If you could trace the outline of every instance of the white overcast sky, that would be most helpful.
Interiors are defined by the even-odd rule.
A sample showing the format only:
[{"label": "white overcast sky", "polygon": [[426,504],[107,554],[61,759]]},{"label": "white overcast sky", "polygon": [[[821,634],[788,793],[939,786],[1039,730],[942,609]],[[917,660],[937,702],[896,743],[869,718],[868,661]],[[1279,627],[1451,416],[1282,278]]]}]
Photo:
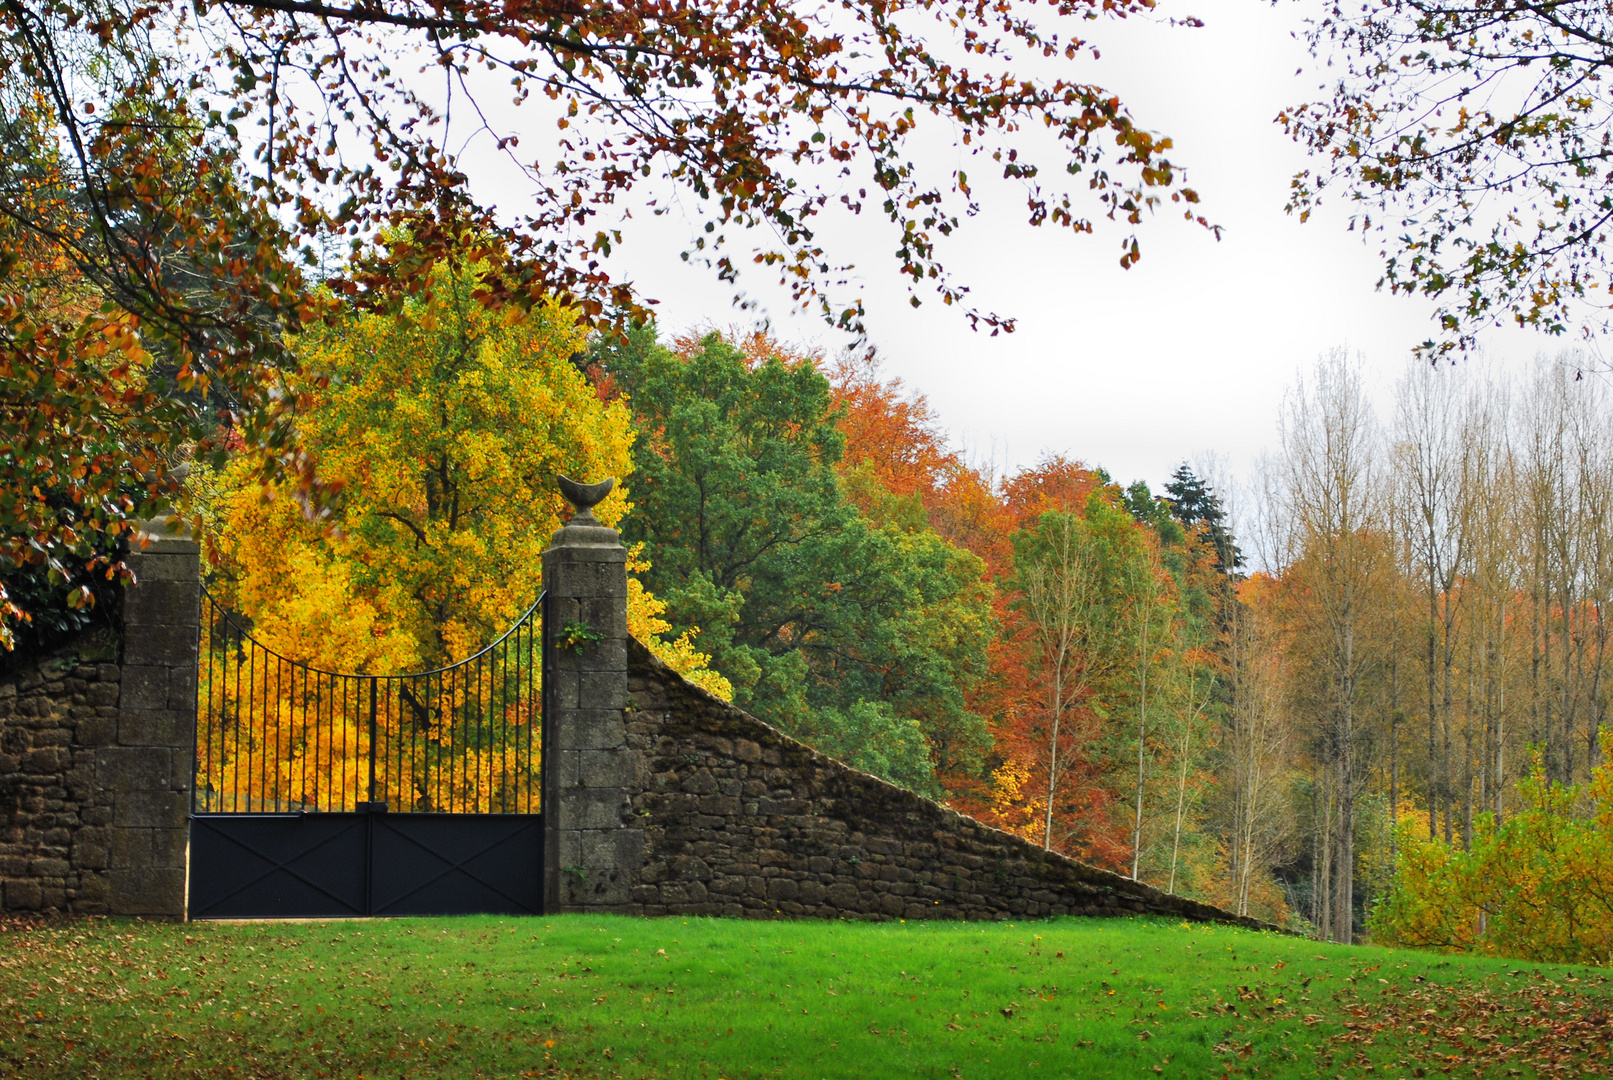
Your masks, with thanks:
[{"label": "white overcast sky", "polygon": [[[1172,159],[1186,165],[1208,216],[1226,228],[1221,241],[1167,211],[1143,227],[1144,259],[1128,272],[1118,266],[1118,234],[1082,236],[1024,225],[1022,200],[1009,191],[997,209],[971,221],[947,253],[984,308],[1018,316],[1018,332],[995,338],[971,331],[958,311],[933,301],[911,309],[885,232],[874,226],[837,232],[832,253],[859,266],[871,335],[890,373],[926,395],[955,439],[973,458],[1011,470],[1058,452],[1106,469],[1121,482],[1144,478],[1157,489],[1178,463],[1213,453],[1232,471],[1246,474],[1255,456],[1274,445],[1278,408],[1297,370],[1331,347],[1361,353],[1380,401],[1408,361],[1410,348],[1431,334],[1428,302],[1377,293],[1378,251],[1348,231],[1338,203],[1303,225],[1282,211],[1290,178],[1306,158],[1272,120],[1282,107],[1316,96],[1323,76],[1294,35],[1305,10],[1304,0],[1163,0],[1161,14],[1202,18],[1201,30],[1138,22],[1099,27],[1104,57],[1078,74],[1120,94],[1140,123],[1175,140]],[[732,288],[678,261],[690,231],[685,222],[634,215],[634,233],[616,266],[659,303],[662,332],[754,320],[731,306]],[[836,349],[845,342],[812,316],[792,314],[787,296],[759,277],[742,282],[784,339]],[[1506,330],[1484,340],[1491,361],[1506,368],[1563,342]]]}]

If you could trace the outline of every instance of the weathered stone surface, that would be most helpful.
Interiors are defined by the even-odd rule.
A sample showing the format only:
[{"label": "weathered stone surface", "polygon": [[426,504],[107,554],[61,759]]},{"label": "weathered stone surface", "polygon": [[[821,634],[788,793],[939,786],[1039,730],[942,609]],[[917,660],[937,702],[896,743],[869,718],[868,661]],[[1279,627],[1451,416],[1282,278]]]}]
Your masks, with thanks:
[{"label": "weathered stone surface", "polygon": [[623,747],[626,733],[620,710],[575,709],[569,710],[556,709],[554,717],[546,717],[546,723],[552,728],[548,734],[552,744],[556,749],[595,750],[614,750]]},{"label": "weathered stone surface", "polygon": [[120,792],[168,790],[171,786],[170,751],[167,747],[145,746],[120,746],[96,750],[95,781],[102,788]]},{"label": "weathered stone surface", "polygon": [[129,633],[124,642],[125,657],[131,664],[144,665],[168,664],[181,657],[189,664],[194,665],[198,648],[196,627],[163,624],[140,627],[137,633]]},{"label": "weathered stone surface", "polygon": [[172,908],[173,896],[183,897],[186,871],[182,868],[149,867],[113,869],[111,873],[111,914],[123,915],[172,918],[175,914]]},{"label": "weathered stone surface", "polygon": [[624,805],[627,801],[626,792],[618,788],[582,788],[563,791],[554,805],[567,830],[613,830],[621,827]]},{"label": "weathered stone surface", "polygon": [[[150,575],[142,565],[140,585],[129,591],[124,608],[124,623],[130,627],[143,627],[166,624],[187,625],[190,620],[182,618],[185,613],[200,606],[200,581],[194,577],[189,580],[164,579]],[[140,557],[144,560],[163,557],[146,555]]]},{"label": "weathered stone surface", "polygon": [[121,791],[116,793],[112,823],[115,828],[143,829],[184,827],[188,815],[189,795],[182,791]]},{"label": "weathered stone surface", "polygon": [[168,541],[157,544],[153,548],[174,548],[172,553],[151,550],[133,555],[140,560],[137,569],[139,580],[148,584],[161,581],[199,581],[194,544]]},{"label": "weathered stone surface", "polygon": [[194,703],[188,712],[164,709],[139,709],[125,708],[118,713],[117,735],[119,744],[134,747],[157,747],[169,749],[189,749],[194,727]]},{"label": "weathered stone surface", "polygon": [[[0,670],[0,714],[0,911],[22,911],[46,914],[106,914],[110,839],[104,824],[111,811],[110,794],[95,782],[95,756],[115,747],[115,720],[96,711],[115,714],[121,676],[120,665],[96,661],[117,651],[117,636],[103,629],[42,658],[10,663]],[[116,762],[125,778],[148,768],[160,771],[166,783],[170,760],[162,750],[161,760]]]},{"label": "weathered stone surface", "polygon": [[121,703],[126,710],[159,710],[165,708],[167,699],[168,668],[163,666],[130,665],[123,671]]},{"label": "weathered stone surface", "polygon": [[549,768],[558,770],[560,785],[567,787],[598,788],[622,788],[632,783],[637,772],[635,755],[623,748],[606,750],[569,750],[552,752]]},{"label": "weathered stone surface", "polygon": [[543,577],[547,596],[544,618],[552,683],[545,719],[545,752],[548,758],[543,794],[545,838],[544,891],[546,910],[640,911],[633,892],[640,884],[645,839],[632,814],[631,790],[641,773],[640,756],[628,749],[624,710],[628,703],[627,639],[625,618],[626,552],[614,530],[600,526],[587,515],[581,515],[556,533],[543,558]]},{"label": "weathered stone surface", "polygon": [[199,628],[198,550],[191,542],[165,538],[128,557],[139,581],[124,597],[124,633],[99,630],[44,657],[0,665],[0,909],[55,914],[126,914],[175,918],[183,916]]},{"label": "weathered stone surface", "polygon": [[12,879],[6,881],[4,887],[4,899],[7,909],[22,911],[38,911],[42,905],[42,889],[40,881],[28,879]]},{"label": "weathered stone surface", "polygon": [[1143,910],[1193,920],[1263,925],[1064,858],[822,755],[685,681],[635,641],[628,640],[629,686],[633,703],[626,713],[626,745],[639,754],[639,781],[628,785],[632,820],[643,830],[643,864],[622,901],[615,890],[573,892],[570,900],[588,910],[603,910],[606,903],[649,914],[726,914],[762,918],[809,917],[1003,919],[1074,913],[1104,915]]}]

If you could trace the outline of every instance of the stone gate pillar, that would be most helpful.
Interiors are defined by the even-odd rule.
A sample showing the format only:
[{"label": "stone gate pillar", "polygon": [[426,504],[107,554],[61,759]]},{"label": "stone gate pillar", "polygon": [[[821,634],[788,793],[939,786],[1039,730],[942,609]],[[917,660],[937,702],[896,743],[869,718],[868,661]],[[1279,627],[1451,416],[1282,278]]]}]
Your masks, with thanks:
[{"label": "stone gate pillar", "polygon": [[626,551],[616,530],[600,525],[590,510],[608,493],[614,481],[584,486],[562,478],[561,489],[579,512],[555,534],[543,558],[543,587],[548,595],[543,620],[547,660],[542,809],[544,816],[544,894],[546,911],[626,909],[643,862],[644,830],[633,821],[629,789],[636,770],[635,754],[626,746],[625,709],[628,703]]},{"label": "stone gate pillar", "polygon": [[193,776],[200,610],[199,547],[189,537],[169,535],[154,523],[148,525],[149,546],[133,550],[126,559],[137,579],[124,597],[122,677],[115,745],[101,747],[95,754],[95,785],[110,797],[109,906],[111,914],[183,919],[186,912],[186,876],[190,795]]}]

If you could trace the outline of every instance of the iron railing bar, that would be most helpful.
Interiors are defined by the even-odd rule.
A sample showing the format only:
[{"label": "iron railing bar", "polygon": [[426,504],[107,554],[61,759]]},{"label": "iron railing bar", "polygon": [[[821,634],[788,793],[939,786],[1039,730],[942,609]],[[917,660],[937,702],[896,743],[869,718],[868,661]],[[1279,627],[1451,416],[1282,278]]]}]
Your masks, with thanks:
[{"label": "iron railing bar", "polygon": [[284,756],[281,744],[284,726],[282,722],[281,714],[284,697],[282,689],[284,660],[276,660],[274,680],[275,686],[274,715],[274,735],[275,766],[273,771],[274,793],[274,800],[276,811],[282,810],[280,783],[284,760]]},{"label": "iron railing bar", "polygon": [[[230,805],[232,809],[238,808],[241,759],[240,728],[240,680],[243,658],[240,654],[241,646],[237,639],[234,649],[227,651],[226,657],[233,667],[235,690],[231,712],[231,735],[232,759]],[[227,650],[229,645],[230,627],[226,624],[225,630]],[[230,680],[230,672],[226,671],[226,688]]]},{"label": "iron railing bar", "polygon": [[350,713],[348,695],[351,680],[340,680],[340,688],[342,707],[342,722],[341,727],[342,739],[341,776],[341,800],[340,805],[343,811],[347,810],[348,799],[347,780],[349,752],[348,741],[348,720]]},{"label": "iron railing bar", "polygon": [[471,769],[471,812],[483,812],[483,795],[482,784],[485,765],[485,743],[489,723],[492,687],[491,682],[495,658],[491,654],[476,666],[478,695],[476,721],[471,733],[475,749],[467,761]]},{"label": "iron railing bar", "polygon": [[501,654],[502,664],[502,674],[499,679],[499,698],[496,708],[496,736],[494,740],[496,767],[490,762],[489,775],[490,798],[496,798],[500,813],[508,813],[507,799],[508,785],[502,782],[508,770],[507,755],[509,742],[508,721],[508,704],[509,658],[507,649]]},{"label": "iron railing bar", "polygon": [[545,591],[543,605],[540,609],[541,626],[539,636],[539,705],[542,718],[538,733],[539,758],[538,769],[539,813],[545,813],[546,777],[550,764],[550,748],[551,744],[547,719],[548,705],[554,686],[552,675],[552,636],[548,632],[549,611]]},{"label": "iron railing bar", "polygon": [[[266,801],[262,795],[266,790],[266,749],[267,669],[269,657],[264,655],[264,678],[255,679],[253,684],[259,691],[260,704],[256,705],[254,710],[256,733],[253,742],[257,766],[257,787],[260,812]],[[248,798],[248,808],[251,809],[251,794]],[[254,643],[254,658],[258,655]]]},{"label": "iron railing bar", "polygon": [[483,783],[487,768],[493,709],[494,689],[497,664],[497,652],[489,655],[478,667],[479,683],[484,684],[482,700],[480,701],[475,731],[476,755],[473,759],[475,771],[473,812],[484,812],[484,800]]},{"label": "iron railing bar", "polygon": [[486,686],[478,702],[477,722],[475,729],[476,753],[471,762],[474,768],[474,793],[473,812],[482,812],[483,802],[482,784],[485,767],[486,748],[485,743],[491,723],[493,684],[497,655],[495,651],[477,666],[478,688],[482,688],[485,679]]},{"label": "iron railing bar", "polygon": [[247,690],[248,698],[246,712],[247,740],[246,749],[247,811],[251,810],[250,800],[253,781],[253,754],[254,750],[253,719],[254,712],[253,697],[256,691],[256,660],[255,643],[248,645],[244,644],[247,661]]},{"label": "iron railing bar", "polygon": [[541,813],[545,810],[545,778],[549,763],[547,732],[548,704],[552,695],[551,659],[553,636],[549,631],[552,602],[546,601],[540,612],[540,624],[538,628],[538,654],[536,698],[539,719],[533,735],[538,756],[536,783],[538,794],[538,800],[534,812]]},{"label": "iron railing bar", "polygon": [[[325,697],[322,687],[322,677],[314,673],[315,689],[315,710],[313,736],[313,755],[315,763],[315,809],[322,809],[322,804],[329,796],[329,788],[328,777],[322,777],[319,773],[320,762],[325,760],[319,753],[320,730],[324,726],[321,721],[320,709]],[[330,740],[327,734],[327,747]]]},{"label": "iron railing bar", "polygon": [[[544,632],[544,613],[539,611],[536,622],[530,622],[526,626],[526,704],[527,711],[526,728],[523,737],[526,742],[526,769],[521,776],[521,790],[526,791],[526,801],[523,805],[523,812],[532,813],[532,726],[544,723],[544,703],[537,698],[537,688],[541,684],[537,676],[543,673],[532,667],[532,634]],[[537,650],[537,654],[542,657],[542,650]]]},{"label": "iron railing bar", "polygon": [[450,792],[451,806],[457,809],[463,805],[464,796],[463,757],[463,745],[467,740],[471,692],[470,679],[472,668],[467,667],[461,669],[465,674],[464,707],[457,711],[457,718],[460,730],[453,753],[450,758]]},{"label": "iron railing bar", "polygon": [[309,802],[308,766],[309,760],[309,749],[307,743],[307,734],[310,729],[308,713],[309,695],[309,676],[305,668],[302,673],[301,703],[302,707],[302,724],[299,730],[303,751],[299,764],[301,781],[299,786],[298,799],[305,809]]},{"label": "iron railing bar", "polygon": [[376,801],[375,796],[376,766],[377,710],[378,679],[372,677],[369,682],[368,770],[367,799],[372,804]]},{"label": "iron railing bar", "polygon": [[[402,702],[401,697],[396,701],[398,711],[394,712],[393,684],[388,683],[383,713],[384,721],[377,733],[377,738],[383,740],[380,758],[382,768],[381,789],[382,798],[378,801],[387,803],[389,807],[394,803],[393,788],[392,750],[396,742],[393,733],[398,730],[402,722]],[[399,682],[395,686],[402,687],[405,683]]]},{"label": "iron railing bar", "polygon": [[[513,769],[506,767],[506,795],[505,799],[506,813],[520,813],[520,792],[516,785],[522,775],[520,768],[521,745],[525,729],[522,723],[525,707],[525,699],[522,693],[526,667],[518,663],[514,675],[514,703],[516,728],[510,732],[510,703],[505,704],[505,727],[510,744],[510,749],[505,759],[508,763],[513,760]],[[517,657],[525,657],[528,653],[520,647],[521,643],[517,638]],[[514,799],[514,810],[509,809]]]},{"label": "iron railing bar", "polygon": [[454,734],[454,725],[458,714],[459,684],[460,669],[455,669],[447,673],[449,687],[447,703],[437,741],[436,758],[433,767],[436,785],[436,806],[441,810],[449,812],[452,808],[452,800],[445,783],[449,780]]},{"label": "iron railing bar", "polygon": [[[519,797],[514,785],[519,774],[520,743],[522,732],[519,722],[524,702],[520,695],[523,668],[517,663],[513,676],[515,688],[514,695],[507,694],[503,710],[503,729],[506,748],[500,751],[504,774],[501,798],[505,813],[518,812],[511,810],[511,800]],[[519,649],[521,644],[519,634],[516,641],[516,654],[518,658],[526,654]],[[511,722],[512,703],[515,711],[516,726],[512,731]],[[507,687],[509,673],[507,668]]]},{"label": "iron railing bar", "polygon": [[499,807],[498,813],[507,813],[507,785],[503,782],[508,770],[508,748],[510,743],[508,727],[509,696],[508,691],[510,660],[509,649],[507,645],[500,654],[500,675],[498,679],[498,700],[496,705],[492,739],[494,748],[489,769],[490,806],[495,799]]}]

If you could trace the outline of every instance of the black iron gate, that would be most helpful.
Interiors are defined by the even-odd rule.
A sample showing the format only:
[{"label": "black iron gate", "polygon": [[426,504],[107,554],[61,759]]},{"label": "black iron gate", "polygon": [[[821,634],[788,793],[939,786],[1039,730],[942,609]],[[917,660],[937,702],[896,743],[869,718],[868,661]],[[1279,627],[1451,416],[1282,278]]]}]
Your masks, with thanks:
[{"label": "black iron gate", "polygon": [[204,593],[190,855],[189,911],[192,919],[541,912],[542,900],[543,596],[499,640],[467,659],[434,671],[394,676],[330,673],[287,658],[256,641],[216,599]]}]

